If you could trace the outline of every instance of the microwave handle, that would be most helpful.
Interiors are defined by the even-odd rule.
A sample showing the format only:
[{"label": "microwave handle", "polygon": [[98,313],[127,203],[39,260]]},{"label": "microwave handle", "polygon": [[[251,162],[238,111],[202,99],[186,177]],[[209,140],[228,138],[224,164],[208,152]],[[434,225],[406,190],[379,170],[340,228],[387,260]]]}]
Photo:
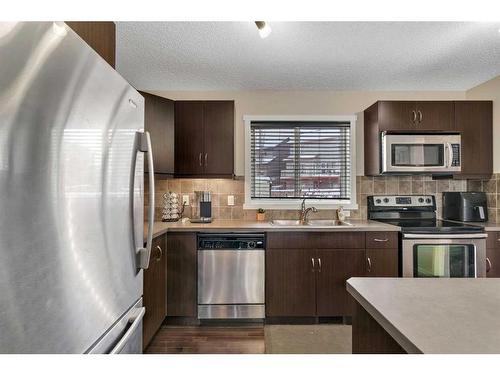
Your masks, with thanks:
[{"label": "microwave handle", "polygon": [[453,163],[453,149],[451,143],[446,143],[445,149],[446,147],[448,154],[448,160],[447,167],[451,167]]}]

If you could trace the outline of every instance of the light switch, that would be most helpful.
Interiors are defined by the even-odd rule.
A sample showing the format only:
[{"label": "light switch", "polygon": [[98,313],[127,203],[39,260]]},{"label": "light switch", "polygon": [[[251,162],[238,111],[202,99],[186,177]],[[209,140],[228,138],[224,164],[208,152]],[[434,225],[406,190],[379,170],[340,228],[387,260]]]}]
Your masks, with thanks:
[{"label": "light switch", "polygon": [[189,206],[190,205],[189,200],[189,195],[184,195],[182,196],[183,202],[186,206]]},{"label": "light switch", "polygon": [[234,199],[234,195],[228,195],[228,200],[227,202],[228,206],[234,206],[235,202]]}]

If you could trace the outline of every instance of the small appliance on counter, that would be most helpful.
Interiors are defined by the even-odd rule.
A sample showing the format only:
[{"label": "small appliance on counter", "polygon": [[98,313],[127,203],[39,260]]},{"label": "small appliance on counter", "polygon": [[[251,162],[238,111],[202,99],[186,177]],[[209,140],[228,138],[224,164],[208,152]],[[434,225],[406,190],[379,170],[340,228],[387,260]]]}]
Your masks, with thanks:
[{"label": "small appliance on counter", "polygon": [[208,223],[212,222],[212,218],[211,191],[195,191],[195,201],[192,213],[192,218],[189,220],[193,223]]},{"label": "small appliance on counter", "polygon": [[164,194],[163,195],[162,222],[175,222],[179,220],[182,216],[185,207],[184,203],[181,205],[179,205],[178,193],[169,192]]},{"label": "small appliance on counter", "polygon": [[443,218],[445,219],[466,222],[484,222],[488,221],[487,199],[485,192],[443,192]]}]

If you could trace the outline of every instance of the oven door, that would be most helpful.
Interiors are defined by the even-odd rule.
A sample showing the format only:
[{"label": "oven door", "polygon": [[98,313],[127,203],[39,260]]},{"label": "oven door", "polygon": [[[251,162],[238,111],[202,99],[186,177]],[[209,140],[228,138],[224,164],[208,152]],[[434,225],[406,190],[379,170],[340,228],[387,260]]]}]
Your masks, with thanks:
[{"label": "oven door", "polygon": [[439,173],[458,172],[461,170],[460,163],[460,134],[432,134],[428,135],[416,134],[387,134],[384,132],[381,139],[382,145],[382,173],[421,173],[425,172],[434,173]]},{"label": "oven door", "polygon": [[486,277],[486,234],[458,234],[436,235],[414,234],[406,234],[403,236],[402,259],[402,277],[455,277],[463,278]]}]

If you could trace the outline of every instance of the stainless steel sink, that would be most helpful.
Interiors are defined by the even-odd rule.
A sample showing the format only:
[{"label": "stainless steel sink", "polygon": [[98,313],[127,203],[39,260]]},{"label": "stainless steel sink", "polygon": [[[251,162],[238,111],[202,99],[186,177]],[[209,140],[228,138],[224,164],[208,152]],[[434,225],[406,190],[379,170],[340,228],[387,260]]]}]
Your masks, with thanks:
[{"label": "stainless steel sink", "polygon": [[337,220],[328,220],[324,219],[310,220],[305,224],[303,224],[298,220],[283,220],[280,219],[276,220],[271,220],[270,224],[278,226],[352,226],[352,224],[346,222],[342,222]]},{"label": "stainless steel sink", "polygon": [[298,220],[271,220],[271,222],[269,222],[273,225],[280,226],[301,226],[305,225],[303,224]]},{"label": "stainless steel sink", "polygon": [[308,221],[308,225],[313,226],[353,226],[353,224],[336,220],[326,220],[318,219],[316,220],[310,220]]}]

